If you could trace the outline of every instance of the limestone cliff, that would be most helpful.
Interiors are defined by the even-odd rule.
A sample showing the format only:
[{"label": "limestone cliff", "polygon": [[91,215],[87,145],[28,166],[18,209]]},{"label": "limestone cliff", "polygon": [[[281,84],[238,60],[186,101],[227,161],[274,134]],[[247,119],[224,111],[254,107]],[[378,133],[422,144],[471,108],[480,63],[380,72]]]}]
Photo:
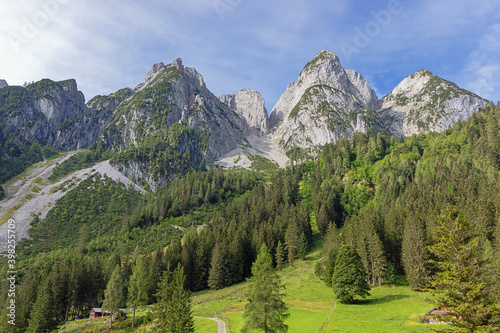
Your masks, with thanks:
[{"label": "limestone cliff", "polygon": [[224,103],[229,106],[229,108],[246,120],[248,126],[257,133],[262,135],[267,133],[269,126],[268,113],[265,107],[265,102],[260,93],[252,89],[244,89],[234,94],[219,96],[219,99]]}]

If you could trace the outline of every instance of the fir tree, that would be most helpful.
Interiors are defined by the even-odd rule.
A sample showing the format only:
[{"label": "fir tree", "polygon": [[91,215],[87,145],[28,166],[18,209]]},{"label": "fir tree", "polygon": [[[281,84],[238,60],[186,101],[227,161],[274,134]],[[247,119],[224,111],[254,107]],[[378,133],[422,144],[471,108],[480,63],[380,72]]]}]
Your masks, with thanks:
[{"label": "fir tree", "polygon": [[[440,318],[456,327],[461,332],[487,332],[496,331],[500,322],[500,305],[493,300],[490,281],[486,274],[486,266],[483,260],[482,248],[473,226],[461,216],[455,208],[448,207],[438,219],[438,225],[435,230],[434,235],[435,244],[429,248],[436,259],[429,261],[437,267],[438,273],[433,277],[432,285],[440,295],[435,302],[437,307],[449,309],[449,315]],[[453,332],[457,330],[444,328],[435,330],[443,332]]]},{"label": "fir tree", "polygon": [[176,333],[183,333],[194,332],[194,322],[191,310],[191,295],[189,291],[185,289],[185,276],[181,265],[179,264],[176,269],[172,272],[168,269],[165,271],[160,283],[157,295],[158,301],[158,307],[160,323],[159,323],[161,331]]},{"label": "fir tree", "polygon": [[284,320],[288,317],[287,308],[283,301],[283,294],[280,293],[281,286],[279,277],[273,269],[272,258],[265,243],[263,244],[255,262],[252,267],[252,272],[253,276],[250,280],[250,286],[248,296],[249,301],[245,307],[245,311],[243,315],[246,320],[242,332],[250,332],[255,330],[259,330],[265,332],[288,332],[288,326],[284,324]]},{"label": "fir tree", "polygon": [[128,293],[128,300],[131,307],[133,307],[132,329],[134,329],[135,321],[135,316],[136,308],[140,305],[146,305],[148,302],[148,292],[149,288],[148,283],[148,278],[147,271],[144,264],[142,256],[138,256],[132,271],[132,275],[129,282]]},{"label": "fir tree", "polygon": [[354,297],[359,296],[364,298],[369,295],[370,288],[367,282],[367,274],[360,257],[353,246],[345,245],[341,247],[336,259],[335,268],[332,280],[333,289],[337,299],[344,303],[354,303]]},{"label": "fir tree", "polygon": [[119,307],[125,303],[125,291],[123,278],[121,272],[121,267],[117,264],[112,273],[104,294],[105,298],[102,306],[103,310],[107,310],[110,312],[110,316],[109,323],[111,329],[114,314],[118,311]]}]

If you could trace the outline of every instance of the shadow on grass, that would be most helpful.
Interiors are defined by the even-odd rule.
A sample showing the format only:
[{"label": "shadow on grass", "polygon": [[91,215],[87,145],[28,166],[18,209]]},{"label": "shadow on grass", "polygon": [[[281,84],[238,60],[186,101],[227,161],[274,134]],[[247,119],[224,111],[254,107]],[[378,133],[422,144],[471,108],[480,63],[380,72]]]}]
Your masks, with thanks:
[{"label": "shadow on grass", "polygon": [[[398,295],[382,296],[377,298],[359,299],[355,299],[354,305],[364,305],[381,304],[390,303],[390,302],[411,298],[406,294],[407,295],[401,294],[403,295]],[[347,303],[345,304],[349,304],[351,303]]]}]

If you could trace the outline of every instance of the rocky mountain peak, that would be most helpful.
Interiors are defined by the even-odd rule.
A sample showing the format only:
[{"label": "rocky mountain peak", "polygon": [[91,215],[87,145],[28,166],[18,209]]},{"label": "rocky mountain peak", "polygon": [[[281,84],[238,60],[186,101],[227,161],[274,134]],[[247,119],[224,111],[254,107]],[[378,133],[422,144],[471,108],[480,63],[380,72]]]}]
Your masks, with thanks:
[{"label": "rocky mountain peak", "polygon": [[222,95],[218,98],[232,110],[245,119],[249,128],[256,130],[258,134],[265,134],[268,130],[268,113],[265,107],[265,102],[260,93],[252,89],[243,89],[236,93],[237,94]]},{"label": "rocky mountain peak", "polygon": [[386,96],[381,100],[378,112],[385,127],[395,134],[402,136],[408,136],[429,131],[441,131],[458,122],[466,120],[476,111],[487,105],[487,101],[474,94],[459,87],[455,84],[439,77],[425,69],[421,69],[404,79]]},{"label": "rocky mountain peak", "polygon": [[2,79],[0,79],[0,89],[5,87],[8,86],[8,82],[7,84],[6,80]]},{"label": "rocky mountain peak", "polygon": [[358,73],[352,70],[345,70],[341,65],[338,56],[333,52],[323,50],[306,65],[299,76],[299,80],[289,85],[273,109],[270,116],[270,124],[273,129],[273,136],[276,141],[280,141],[282,145],[286,150],[296,145],[303,148],[321,145],[334,141],[343,136],[350,137],[356,131],[365,131],[377,115],[372,111],[378,106],[378,98],[366,80]]}]

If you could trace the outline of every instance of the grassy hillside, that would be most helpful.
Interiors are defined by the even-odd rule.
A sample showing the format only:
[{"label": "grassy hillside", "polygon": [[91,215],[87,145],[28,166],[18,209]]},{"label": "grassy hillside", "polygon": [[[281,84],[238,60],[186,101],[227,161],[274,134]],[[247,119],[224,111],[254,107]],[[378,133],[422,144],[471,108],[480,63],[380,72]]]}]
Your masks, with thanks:
[{"label": "grassy hillside", "polygon": [[[335,302],[334,292],[323,283],[314,273],[314,266],[321,258],[322,243],[317,240],[314,247],[304,261],[296,260],[293,267],[288,264],[283,270],[281,275],[282,283],[285,287],[285,302],[289,309],[290,316],[286,322],[290,333],[298,332],[318,332],[324,323],[323,332],[429,332],[429,325],[419,322],[423,315],[432,308],[432,304],[424,299],[431,297],[430,293],[412,291],[401,277],[399,285],[393,288],[389,285],[372,288],[371,296],[364,300],[360,300],[358,304],[350,305]],[[206,290],[193,294],[193,312],[195,316],[212,317],[216,314],[221,315],[223,319],[230,327],[233,333],[240,332],[244,322],[243,314],[246,301],[247,281],[221,290],[215,291]],[[197,332],[204,333],[215,332],[213,328],[202,326],[200,321],[196,326]]]}]

